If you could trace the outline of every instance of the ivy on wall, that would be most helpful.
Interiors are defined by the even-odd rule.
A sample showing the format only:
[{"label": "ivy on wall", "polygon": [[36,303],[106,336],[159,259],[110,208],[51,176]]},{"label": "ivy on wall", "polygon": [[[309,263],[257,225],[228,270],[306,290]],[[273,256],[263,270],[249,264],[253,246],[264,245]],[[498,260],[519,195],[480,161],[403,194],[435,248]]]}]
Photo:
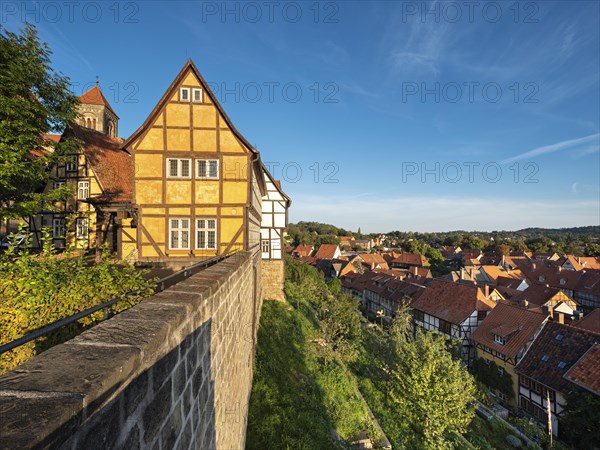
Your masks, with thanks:
[{"label": "ivy on wall", "polygon": [[504,370],[501,375],[499,369],[502,368],[493,361],[482,358],[475,358],[472,365],[472,371],[476,378],[490,388],[502,392],[507,400],[512,400],[514,396],[512,376]]}]

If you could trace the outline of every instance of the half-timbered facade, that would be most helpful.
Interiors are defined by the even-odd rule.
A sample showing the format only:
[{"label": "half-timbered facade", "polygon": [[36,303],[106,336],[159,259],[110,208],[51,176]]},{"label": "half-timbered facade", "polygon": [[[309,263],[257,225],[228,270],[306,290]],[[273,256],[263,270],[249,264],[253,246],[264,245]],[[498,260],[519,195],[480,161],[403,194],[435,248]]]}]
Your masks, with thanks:
[{"label": "half-timbered facade", "polygon": [[544,426],[548,423],[547,410],[550,401],[552,431],[555,436],[560,436],[559,426],[560,420],[560,414],[564,411],[566,404],[566,396],[575,386],[568,377],[569,370],[600,340],[600,334],[555,322],[548,321],[524,356],[514,369],[519,376],[519,409]]},{"label": "half-timbered facade", "polygon": [[496,302],[492,300],[490,294],[485,292],[473,284],[465,284],[458,282],[452,282],[439,278],[433,280],[431,284],[425,291],[411,306],[413,310],[413,330],[415,334],[419,328],[445,335],[453,340],[458,339],[462,346],[462,359],[465,364],[470,364],[475,354],[474,347],[471,337],[473,333],[489,312],[496,306]]},{"label": "half-timbered facade", "polygon": [[283,192],[280,182],[274,179],[263,164],[262,171],[264,178],[266,191],[262,198],[262,214],[260,234],[260,242],[262,262],[262,272],[264,295],[266,299],[280,300],[284,299],[283,289],[285,273],[283,254],[283,235],[288,223],[288,209],[291,204],[290,198]]},{"label": "half-timbered facade", "polygon": [[[476,348],[476,357],[481,359],[483,363],[489,366],[493,361],[501,375],[508,374],[512,381],[512,387],[510,392],[504,392],[497,387],[491,386],[492,393],[498,397],[500,401],[514,409],[518,406],[518,376],[513,369],[521,359],[547,320],[547,315],[504,303],[498,303],[473,333],[472,338]],[[485,384],[487,380],[480,380]]]},{"label": "half-timbered facade", "polygon": [[133,155],[135,171],[133,193],[136,216],[123,242],[124,253],[134,252],[138,261],[159,261],[209,257],[244,249],[260,250],[261,200],[266,191],[258,153],[235,128],[194,64],[189,60],[142,125],[123,145]]}]

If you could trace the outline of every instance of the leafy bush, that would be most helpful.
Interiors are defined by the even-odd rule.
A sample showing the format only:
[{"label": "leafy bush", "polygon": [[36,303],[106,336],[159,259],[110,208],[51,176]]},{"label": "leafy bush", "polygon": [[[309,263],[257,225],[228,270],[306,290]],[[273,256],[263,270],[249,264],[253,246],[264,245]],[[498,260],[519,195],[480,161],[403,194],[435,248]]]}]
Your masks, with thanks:
[{"label": "leafy bush", "polygon": [[[153,292],[153,282],[143,278],[144,273],[131,266],[115,265],[108,253],[103,252],[100,261],[95,264],[89,264],[84,254],[69,250],[59,255],[56,251],[46,230],[43,235],[45,244],[40,254],[33,254],[26,248],[11,248],[0,256],[0,340],[0,344],[8,343],[37,329],[132,291],[140,292],[113,305],[112,311],[117,312],[128,308]],[[0,373],[10,370],[37,354],[55,345],[71,338],[102,320],[104,312],[100,311],[42,337],[0,355]]]}]

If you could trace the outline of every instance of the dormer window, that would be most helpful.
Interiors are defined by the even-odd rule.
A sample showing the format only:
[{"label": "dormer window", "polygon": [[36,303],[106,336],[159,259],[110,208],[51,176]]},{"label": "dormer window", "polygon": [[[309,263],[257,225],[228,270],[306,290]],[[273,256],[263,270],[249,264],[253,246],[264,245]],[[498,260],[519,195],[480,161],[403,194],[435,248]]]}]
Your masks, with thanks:
[{"label": "dormer window", "polygon": [[566,279],[562,278],[561,278],[559,282],[561,286],[562,285],[565,285],[566,283]]},{"label": "dormer window", "polygon": [[544,282],[545,281],[545,277],[544,275],[540,275],[538,279],[540,282]]},{"label": "dormer window", "polygon": [[503,345],[507,344],[506,343],[506,341],[505,337],[498,335],[494,335],[494,339],[496,343]]},{"label": "dormer window", "polygon": [[198,88],[194,88],[193,90],[192,88],[192,101],[197,103],[201,103],[202,101],[202,89]]},{"label": "dormer window", "polygon": [[189,102],[190,100],[190,89],[188,88],[180,88],[180,101],[185,102]]}]

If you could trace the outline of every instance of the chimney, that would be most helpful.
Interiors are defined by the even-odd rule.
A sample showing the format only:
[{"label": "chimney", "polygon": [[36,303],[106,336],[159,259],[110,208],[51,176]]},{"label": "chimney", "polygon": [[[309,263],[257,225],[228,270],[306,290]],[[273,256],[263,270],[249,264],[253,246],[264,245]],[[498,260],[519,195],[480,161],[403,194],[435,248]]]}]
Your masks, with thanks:
[{"label": "chimney", "polygon": [[559,265],[557,267],[558,272],[560,273],[562,271],[562,267],[563,266]]},{"label": "chimney", "polygon": [[581,266],[581,257],[578,257],[578,262]]},{"label": "chimney", "polygon": [[526,309],[527,311],[529,303],[528,300],[524,300],[523,303],[524,309]]},{"label": "chimney", "polygon": [[534,270],[535,272],[536,268],[536,263],[534,262],[532,262],[532,270]]},{"label": "chimney", "polygon": [[561,313],[556,314],[558,315],[558,323],[563,324],[564,324],[564,315],[565,314]]},{"label": "chimney", "polygon": [[486,298],[489,298],[490,293],[489,292],[489,285],[486,284],[484,287],[484,294]]},{"label": "chimney", "polygon": [[465,279],[465,269],[462,267],[461,266],[460,273],[460,278],[461,280]]}]

